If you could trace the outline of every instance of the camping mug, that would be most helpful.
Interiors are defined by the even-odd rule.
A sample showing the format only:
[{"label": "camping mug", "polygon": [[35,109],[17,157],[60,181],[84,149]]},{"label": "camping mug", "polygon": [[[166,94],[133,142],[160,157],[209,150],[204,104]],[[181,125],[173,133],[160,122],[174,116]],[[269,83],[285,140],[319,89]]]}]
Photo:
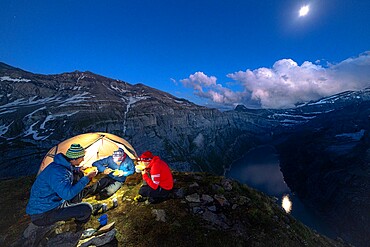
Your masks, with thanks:
[{"label": "camping mug", "polygon": [[102,207],[102,211],[103,213],[107,211],[107,204],[105,203],[103,203]]},{"label": "camping mug", "polygon": [[113,206],[114,208],[118,206],[118,202],[117,198],[115,198],[111,201],[113,202]]}]

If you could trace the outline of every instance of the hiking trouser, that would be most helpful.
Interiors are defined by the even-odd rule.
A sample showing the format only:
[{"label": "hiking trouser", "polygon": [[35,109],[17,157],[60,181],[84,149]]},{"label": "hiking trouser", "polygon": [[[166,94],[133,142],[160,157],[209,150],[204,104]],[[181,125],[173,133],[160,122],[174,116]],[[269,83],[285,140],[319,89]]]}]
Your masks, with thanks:
[{"label": "hiking trouser", "polygon": [[70,200],[67,201],[70,203],[78,203],[82,202],[82,199],[87,197],[87,196],[96,194],[97,189],[99,184],[97,183],[94,184],[90,186],[85,187],[83,190]]},{"label": "hiking trouser", "polygon": [[72,204],[66,201],[64,201],[61,205],[56,208],[40,214],[31,215],[31,219],[32,223],[38,226],[42,226],[51,225],[59,221],[66,221],[70,219],[74,218],[77,224],[84,223],[88,222],[92,213],[92,206],[88,203],[83,202],[81,203]]},{"label": "hiking trouser", "polygon": [[96,192],[100,194],[100,199],[104,199],[109,197],[112,195],[122,187],[123,182],[117,181],[110,177],[106,176],[98,181],[97,184]]},{"label": "hiking trouser", "polygon": [[160,186],[155,190],[148,185],[144,184],[145,185],[142,185],[138,192],[141,196],[145,197],[154,198],[167,198],[169,195],[171,191],[172,190],[166,190],[160,187]]}]

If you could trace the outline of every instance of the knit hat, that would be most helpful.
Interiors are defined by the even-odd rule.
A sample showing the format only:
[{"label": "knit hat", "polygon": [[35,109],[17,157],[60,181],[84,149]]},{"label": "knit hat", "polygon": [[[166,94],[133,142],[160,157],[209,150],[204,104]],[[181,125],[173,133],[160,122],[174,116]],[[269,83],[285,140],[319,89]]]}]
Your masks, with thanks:
[{"label": "knit hat", "polygon": [[149,151],[145,151],[142,155],[141,153],[140,159],[143,160],[150,160],[155,156]]},{"label": "knit hat", "polygon": [[71,159],[77,159],[85,156],[85,151],[83,147],[79,144],[72,144],[69,149],[68,149],[66,153],[66,157],[70,158]]}]

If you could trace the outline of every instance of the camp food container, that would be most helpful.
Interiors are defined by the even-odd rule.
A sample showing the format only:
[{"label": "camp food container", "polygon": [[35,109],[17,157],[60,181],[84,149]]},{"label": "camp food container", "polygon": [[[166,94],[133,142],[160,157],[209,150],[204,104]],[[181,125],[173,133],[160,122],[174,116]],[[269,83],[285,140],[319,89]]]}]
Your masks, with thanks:
[{"label": "camp food container", "polygon": [[145,168],[145,164],[144,166],[140,161],[139,164],[135,166],[135,170],[137,173],[141,173]]},{"label": "camp food container", "polygon": [[105,226],[108,222],[108,215],[106,214],[101,215],[98,219],[99,224],[100,222],[100,226]]},{"label": "camp food container", "polygon": [[97,172],[98,172],[98,171],[97,167],[88,167],[82,172],[86,175],[89,174],[89,173],[94,171]]},{"label": "camp food container", "polygon": [[113,173],[114,176],[122,176],[123,175],[123,171],[121,170],[117,170],[119,169],[113,171]]}]

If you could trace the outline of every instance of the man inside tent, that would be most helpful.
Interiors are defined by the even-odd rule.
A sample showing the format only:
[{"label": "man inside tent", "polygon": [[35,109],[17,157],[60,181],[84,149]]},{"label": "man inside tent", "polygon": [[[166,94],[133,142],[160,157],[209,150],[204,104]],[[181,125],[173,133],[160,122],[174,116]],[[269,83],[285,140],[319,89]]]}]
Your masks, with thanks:
[{"label": "man inside tent", "polygon": [[169,167],[167,163],[161,160],[159,156],[154,156],[150,151],[146,151],[140,156],[139,161],[146,167],[142,172],[143,184],[139,191],[139,196],[135,197],[135,201],[145,201],[147,196],[150,203],[157,203],[162,201],[166,199],[169,195],[173,187],[173,177]]},{"label": "man inside tent", "polygon": [[88,222],[92,213],[92,206],[88,203],[83,202],[71,203],[75,197],[83,198],[79,195],[90,181],[97,173],[93,171],[84,176],[77,182],[73,184],[73,172],[80,163],[84,160],[85,152],[84,148],[78,144],[72,144],[65,154],[59,153],[55,156],[53,162],[48,165],[37,177],[31,189],[30,198],[25,212],[29,214],[33,223],[38,226],[44,226],[51,225],[58,221],[65,221],[74,218],[76,225],[76,231],[82,230],[85,223]]},{"label": "man inside tent", "polygon": [[92,165],[93,166],[97,167],[98,171],[107,175],[101,179],[97,183],[96,192],[98,192],[97,199],[105,199],[113,195],[116,191],[120,189],[122,185],[125,181],[127,176],[134,174],[135,169],[133,160],[129,157],[127,155],[122,148],[120,148],[112,153],[113,155],[94,162]]}]

